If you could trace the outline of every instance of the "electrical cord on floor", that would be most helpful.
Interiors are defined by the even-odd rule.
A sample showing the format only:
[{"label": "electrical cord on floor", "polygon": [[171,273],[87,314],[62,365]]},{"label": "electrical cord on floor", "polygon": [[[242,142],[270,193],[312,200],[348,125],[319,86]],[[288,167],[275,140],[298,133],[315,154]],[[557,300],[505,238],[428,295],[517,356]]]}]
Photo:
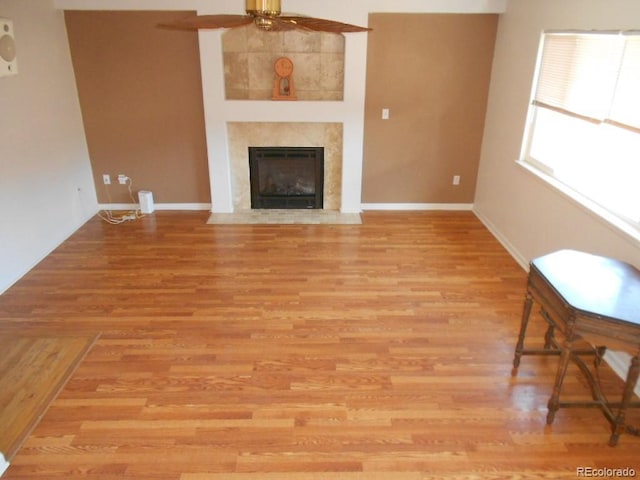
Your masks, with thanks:
[{"label": "electrical cord on floor", "polygon": [[[98,216],[107,223],[114,225],[125,223],[125,222],[135,220],[144,216],[138,207],[138,209],[126,211],[115,215],[112,210],[103,210],[98,212]],[[133,203],[137,203],[135,200],[132,189],[132,181],[130,177],[126,177],[126,181],[128,189],[129,195]],[[105,190],[110,204],[112,201],[108,185],[105,185]]]}]

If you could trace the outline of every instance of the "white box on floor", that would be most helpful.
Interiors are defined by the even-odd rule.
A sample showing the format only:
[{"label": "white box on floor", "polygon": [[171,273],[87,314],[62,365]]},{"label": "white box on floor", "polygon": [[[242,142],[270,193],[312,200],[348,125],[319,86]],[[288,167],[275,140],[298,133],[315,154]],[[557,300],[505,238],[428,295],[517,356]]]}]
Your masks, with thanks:
[{"label": "white box on floor", "polygon": [[140,208],[141,213],[145,214],[149,214],[154,212],[154,206],[153,195],[151,191],[146,191],[141,190],[138,193]]}]

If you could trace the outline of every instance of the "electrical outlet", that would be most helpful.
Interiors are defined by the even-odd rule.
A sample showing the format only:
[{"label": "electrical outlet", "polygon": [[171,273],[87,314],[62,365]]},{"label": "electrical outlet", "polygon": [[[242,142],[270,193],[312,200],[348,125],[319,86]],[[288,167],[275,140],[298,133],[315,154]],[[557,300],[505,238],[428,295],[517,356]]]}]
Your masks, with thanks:
[{"label": "electrical outlet", "polygon": [[458,175],[454,175],[453,178],[452,184],[457,186],[458,185],[460,184],[460,176]]},{"label": "electrical outlet", "polygon": [[123,184],[123,185],[127,183],[128,178],[127,176],[123,174],[119,174],[118,176],[118,180],[119,184]]},{"label": "electrical outlet", "polygon": [[102,174],[103,182],[105,185],[110,185],[111,183],[110,175],[108,174]]}]

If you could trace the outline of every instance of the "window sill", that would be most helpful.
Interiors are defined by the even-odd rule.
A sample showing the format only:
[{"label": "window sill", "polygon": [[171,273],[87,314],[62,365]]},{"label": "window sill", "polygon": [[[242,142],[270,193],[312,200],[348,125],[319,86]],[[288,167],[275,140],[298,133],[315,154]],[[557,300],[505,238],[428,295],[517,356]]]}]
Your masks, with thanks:
[{"label": "window sill", "polygon": [[618,234],[640,246],[640,228],[626,222],[585,197],[572,190],[551,176],[539,170],[534,166],[523,160],[517,160],[516,163],[543,183],[554,191],[559,193],[566,197],[573,203]]}]

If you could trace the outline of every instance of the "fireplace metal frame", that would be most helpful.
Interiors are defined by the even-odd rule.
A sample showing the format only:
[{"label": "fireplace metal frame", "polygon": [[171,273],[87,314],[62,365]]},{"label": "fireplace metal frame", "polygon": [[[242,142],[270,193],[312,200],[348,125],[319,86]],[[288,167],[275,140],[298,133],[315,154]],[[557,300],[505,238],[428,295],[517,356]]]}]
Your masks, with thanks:
[{"label": "fireplace metal frame", "polygon": [[[251,193],[251,209],[323,209],[324,174],[324,147],[249,147],[249,158]],[[313,162],[314,180],[315,180],[314,193],[310,194],[291,194],[265,193],[260,191],[260,176],[261,161],[270,159],[287,160]]]}]

